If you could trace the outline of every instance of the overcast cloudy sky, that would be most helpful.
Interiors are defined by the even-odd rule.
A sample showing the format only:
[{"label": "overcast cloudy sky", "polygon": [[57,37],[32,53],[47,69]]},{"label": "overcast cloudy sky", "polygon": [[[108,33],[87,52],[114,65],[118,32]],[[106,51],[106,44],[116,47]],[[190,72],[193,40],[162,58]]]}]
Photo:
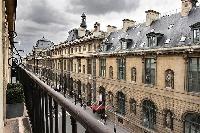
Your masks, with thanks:
[{"label": "overcast cloudy sky", "polygon": [[87,24],[89,30],[93,28],[93,25],[96,21],[101,23],[101,29],[105,31],[108,24],[113,25],[118,27],[118,29],[122,27],[122,19],[126,18],[138,21],[137,23],[145,21],[145,11],[149,9],[155,10],[161,13],[161,15],[166,14],[170,14],[171,12],[180,11],[181,4],[181,0],[18,0],[17,13],[16,30],[18,34],[17,41],[21,42],[18,47],[21,49],[25,50],[25,54],[26,53],[30,52],[38,39],[40,39],[44,36],[48,39],[56,43],[62,42],[66,40],[68,35],[68,31],[73,28],[78,28],[80,24],[81,20],[81,16],[82,12],[85,12],[87,16]]}]

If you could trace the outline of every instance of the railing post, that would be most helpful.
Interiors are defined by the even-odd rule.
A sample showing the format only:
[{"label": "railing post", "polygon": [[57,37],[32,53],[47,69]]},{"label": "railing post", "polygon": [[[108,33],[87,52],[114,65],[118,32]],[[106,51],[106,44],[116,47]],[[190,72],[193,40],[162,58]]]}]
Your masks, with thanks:
[{"label": "railing post", "polygon": [[49,124],[48,126],[49,123],[48,119],[49,121],[48,116],[48,109],[49,111],[48,104],[48,95],[49,94],[45,93],[45,116],[46,120],[45,118],[46,122],[46,133],[49,133]]},{"label": "railing post", "polygon": [[62,133],[66,133],[66,112],[64,108],[62,108]]},{"label": "railing post", "polygon": [[77,133],[77,124],[75,119],[71,116],[70,116],[72,128],[72,133]]},{"label": "railing post", "polygon": [[45,123],[44,118],[45,114],[44,116],[45,112],[44,105],[44,91],[42,91],[40,92],[41,102],[40,100],[41,104],[41,107],[40,112],[41,118],[40,116],[41,120],[41,124],[42,128],[41,129],[43,133],[45,133]]},{"label": "railing post", "polygon": [[52,102],[52,98],[53,97],[49,96],[49,112],[50,116],[49,114],[50,120],[50,133],[53,133],[53,113]]},{"label": "railing post", "polygon": [[58,105],[56,101],[54,101],[54,105],[55,113],[55,133],[59,133],[58,126]]}]

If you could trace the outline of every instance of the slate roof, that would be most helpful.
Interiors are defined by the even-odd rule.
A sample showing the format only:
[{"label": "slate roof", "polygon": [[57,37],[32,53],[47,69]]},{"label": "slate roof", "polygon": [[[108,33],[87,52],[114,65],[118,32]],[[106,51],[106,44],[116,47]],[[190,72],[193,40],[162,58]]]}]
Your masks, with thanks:
[{"label": "slate roof", "polygon": [[[105,39],[103,45],[109,44],[111,43],[112,45],[110,49],[106,51],[101,51],[104,52],[110,52],[121,51],[120,46],[121,46],[120,39],[123,38],[128,39],[132,39],[132,47],[128,49],[125,49],[125,51],[129,51],[139,49],[155,49],[163,47],[178,47],[187,45],[196,45],[194,44],[193,44],[193,40],[191,28],[190,26],[198,22],[200,22],[200,7],[195,7],[197,8],[192,9],[189,15],[190,16],[182,17],[180,13],[178,13],[162,17],[152,23],[151,26],[147,27],[145,23],[143,23],[139,24],[134,27],[130,27],[126,32],[122,30],[119,30],[115,32],[113,32],[106,38]],[[158,46],[151,47],[147,47],[147,38],[146,34],[150,33],[152,32],[164,34],[161,40],[159,41]],[[186,41],[180,41],[181,39]]]},{"label": "slate roof", "polygon": [[52,47],[54,44],[54,43],[49,40],[48,40],[43,37],[42,39],[38,40],[36,44],[36,48],[40,49],[44,49]]}]

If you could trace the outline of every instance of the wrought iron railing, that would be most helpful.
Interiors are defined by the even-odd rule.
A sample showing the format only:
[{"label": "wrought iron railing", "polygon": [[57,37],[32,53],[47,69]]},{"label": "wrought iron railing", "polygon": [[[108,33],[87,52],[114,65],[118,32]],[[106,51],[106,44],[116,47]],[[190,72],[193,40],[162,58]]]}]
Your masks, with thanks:
[{"label": "wrought iron railing", "polygon": [[[80,107],[75,105],[68,99],[65,96],[51,88],[50,86],[40,80],[39,78],[29,71],[21,67],[18,67],[19,77],[19,81],[23,84],[24,88],[25,97],[26,105],[30,119],[32,127],[32,132],[35,133],[62,133],[60,132],[64,133],[68,132],[70,127],[71,132],[73,133],[77,133],[77,123],[80,123],[85,130],[85,133],[109,133],[113,132],[111,129],[103,125],[90,115],[86,112]],[[67,123],[68,125],[66,113],[69,114],[71,126],[66,126]],[[60,107],[62,111],[62,119],[58,118],[58,114]]]}]

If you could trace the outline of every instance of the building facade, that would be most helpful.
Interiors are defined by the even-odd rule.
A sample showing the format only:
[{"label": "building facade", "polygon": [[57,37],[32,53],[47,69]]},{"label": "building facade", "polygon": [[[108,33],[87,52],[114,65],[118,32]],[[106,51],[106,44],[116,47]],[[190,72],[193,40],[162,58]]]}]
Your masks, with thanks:
[{"label": "building facade", "polygon": [[12,65],[12,59],[9,57],[12,57],[12,53],[11,49],[13,49],[14,36],[15,37],[16,37],[15,30],[16,9],[17,5],[17,1],[15,0],[0,0],[0,43],[0,133],[3,133],[5,124],[6,124],[6,93],[7,85],[11,80],[11,69],[10,65]]},{"label": "building facade", "polygon": [[[48,58],[49,65],[42,66],[50,71],[52,84],[62,84],[64,80],[69,85],[65,88],[69,96],[77,95],[79,100],[85,101],[88,105],[102,104],[106,107],[105,110],[111,120],[117,123],[132,129],[136,133],[156,132],[157,133],[196,133],[200,132],[200,43],[200,8],[196,6],[197,0],[182,0],[182,8],[180,13],[159,17],[160,13],[153,10],[146,11],[146,22],[139,24],[132,20],[126,19],[123,20],[123,29],[118,29],[114,26],[108,25],[107,32],[100,31],[100,23],[94,23],[94,31],[87,31],[86,18],[85,14],[82,15],[82,21],[80,27],[69,32],[69,36],[66,42],[53,46],[50,50]],[[32,56],[28,56],[26,61],[29,65],[34,66],[33,60]],[[44,55],[48,53],[44,50]]]}]

